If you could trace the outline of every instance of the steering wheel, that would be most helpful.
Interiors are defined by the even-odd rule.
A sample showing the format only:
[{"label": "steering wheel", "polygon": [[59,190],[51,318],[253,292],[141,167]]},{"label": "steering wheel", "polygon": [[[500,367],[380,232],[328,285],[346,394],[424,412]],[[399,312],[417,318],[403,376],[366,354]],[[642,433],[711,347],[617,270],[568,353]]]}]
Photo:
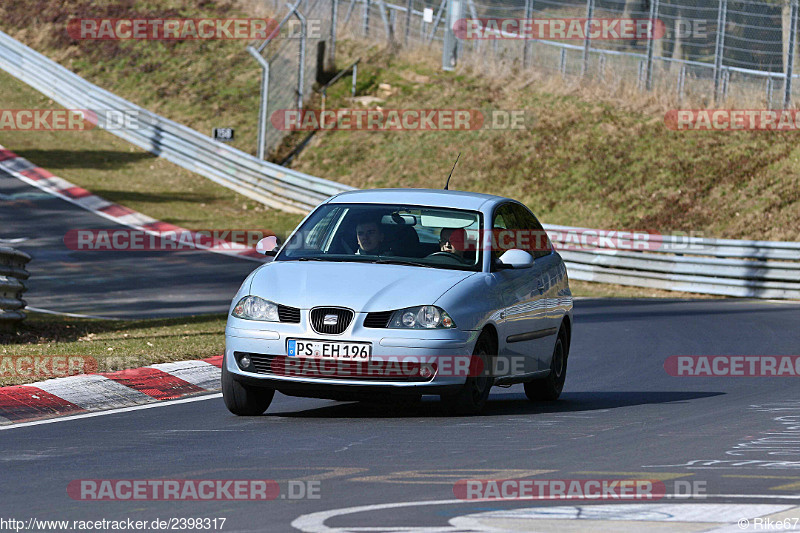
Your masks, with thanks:
[{"label": "steering wheel", "polygon": [[450,252],[442,251],[438,251],[428,255],[427,258],[437,257],[446,257],[452,259],[458,260],[460,262],[464,262],[464,259],[456,254]]}]

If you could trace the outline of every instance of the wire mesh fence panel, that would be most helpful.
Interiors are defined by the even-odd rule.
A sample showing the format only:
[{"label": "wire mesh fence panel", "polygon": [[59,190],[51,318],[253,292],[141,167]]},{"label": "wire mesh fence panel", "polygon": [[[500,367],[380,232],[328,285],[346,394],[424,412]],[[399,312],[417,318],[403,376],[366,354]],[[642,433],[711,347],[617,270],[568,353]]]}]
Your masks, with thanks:
[{"label": "wire mesh fence panel", "polygon": [[[309,95],[313,85],[316,80],[319,42],[324,42],[329,46],[332,17],[332,0],[300,0],[297,10],[305,20],[305,31],[299,17],[291,17],[281,31],[280,35],[272,40],[263,51],[263,55],[269,64],[269,82],[267,111],[268,123],[266,127],[266,147],[268,151],[278,146],[287,132],[268,121],[278,111],[301,108],[303,97]],[[279,20],[288,10],[284,8],[275,12]],[[302,74],[300,68],[301,52],[303,57],[303,65]]]},{"label": "wire mesh fence panel", "polygon": [[[279,109],[292,109],[302,105],[301,96],[308,95],[316,77],[319,42],[331,47],[331,22],[336,22],[338,35],[365,38],[373,42],[411,48],[422,47],[442,56],[442,67],[448,69],[462,62],[487,73],[505,69],[529,80],[538,72],[613,88],[625,86],[658,91],[685,105],[700,106],[731,104],[775,108],[784,107],[787,96],[799,97],[798,69],[794,69],[788,82],[785,74],[791,67],[789,49],[797,57],[797,0],[299,0],[299,10],[309,22],[302,73],[302,87],[298,86],[301,38],[282,38],[268,45],[265,55],[270,64],[269,116]],[[285,132],[268,126],[266,145],[273,150],[280,142]],[[553,28],[574,27],[574,23],[585,26],[578,36],[560,33]],[[633,35],[620,33],[627,20],[637,29]],[[649,33],[641,34],[641,23],[648,23]]]}]

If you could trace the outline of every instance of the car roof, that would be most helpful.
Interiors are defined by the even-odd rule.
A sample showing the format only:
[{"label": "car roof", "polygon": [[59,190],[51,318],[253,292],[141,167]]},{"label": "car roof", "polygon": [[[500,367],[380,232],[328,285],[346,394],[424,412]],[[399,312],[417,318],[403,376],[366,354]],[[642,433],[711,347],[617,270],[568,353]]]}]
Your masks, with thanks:
[{"label": "car roof", "polygon": [[507,201],[507,198],[488,194],[462,191],[435,189],[405,189],[370,189],[349,191],[341,193],[330,199],[329,203],[391,203],[466,209],[480,211],[482,206],[488,202],[492,204]]}]

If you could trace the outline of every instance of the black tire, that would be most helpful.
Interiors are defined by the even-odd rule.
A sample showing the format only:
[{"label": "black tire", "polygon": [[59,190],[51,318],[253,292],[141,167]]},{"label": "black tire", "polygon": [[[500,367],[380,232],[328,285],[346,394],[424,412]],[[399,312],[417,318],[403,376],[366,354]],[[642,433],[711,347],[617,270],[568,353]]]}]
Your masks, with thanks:
[{"label": "black tire", "polygon": [[275,393],[274,389],[249,386],[245,385],[234,380],[230,372],[227,371],[225,358],[223,359],[222,372],[222,390],[224,402],[228,410],[232,413],[239,416],[257,416],[263,414],[268,408],[271,403]]},{"label": "black tire", "polygon": [[528,399],[532,401],[556,401],[562,393],[566,377],[568,356],[568,345],[564,333],[563,328],[559,333],[554,349],[550,367],[551,373],[545,378],[530,381],[524,384],[525,393]]},{"label": "black tire", "polygon": [[[484,333],[479,337],[472,356],[480,358],[483,371],[480,375],[467,377],[464,385],[456,394],[441,395],[440,398],[446,409],[453,414],[462,415],[476,415],[482,412],[487,402],[489,394],[494,382],[494,378],[491,373],[493,345],[488,335]],[[473,364],[469,368],[476,368]]]}]

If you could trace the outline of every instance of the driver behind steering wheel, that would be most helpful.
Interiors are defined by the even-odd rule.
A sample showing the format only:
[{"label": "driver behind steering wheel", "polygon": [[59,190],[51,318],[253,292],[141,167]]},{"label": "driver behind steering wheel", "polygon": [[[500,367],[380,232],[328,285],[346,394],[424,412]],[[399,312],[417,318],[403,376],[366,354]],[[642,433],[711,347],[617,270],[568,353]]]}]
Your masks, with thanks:
[{"label": "driver behind steering wheel", "polygon": [[466,238],[466,231],[460,228],[442,228],[440,232],[439,243],[440,247],[440,251],[452,254],[463,260]]}]

